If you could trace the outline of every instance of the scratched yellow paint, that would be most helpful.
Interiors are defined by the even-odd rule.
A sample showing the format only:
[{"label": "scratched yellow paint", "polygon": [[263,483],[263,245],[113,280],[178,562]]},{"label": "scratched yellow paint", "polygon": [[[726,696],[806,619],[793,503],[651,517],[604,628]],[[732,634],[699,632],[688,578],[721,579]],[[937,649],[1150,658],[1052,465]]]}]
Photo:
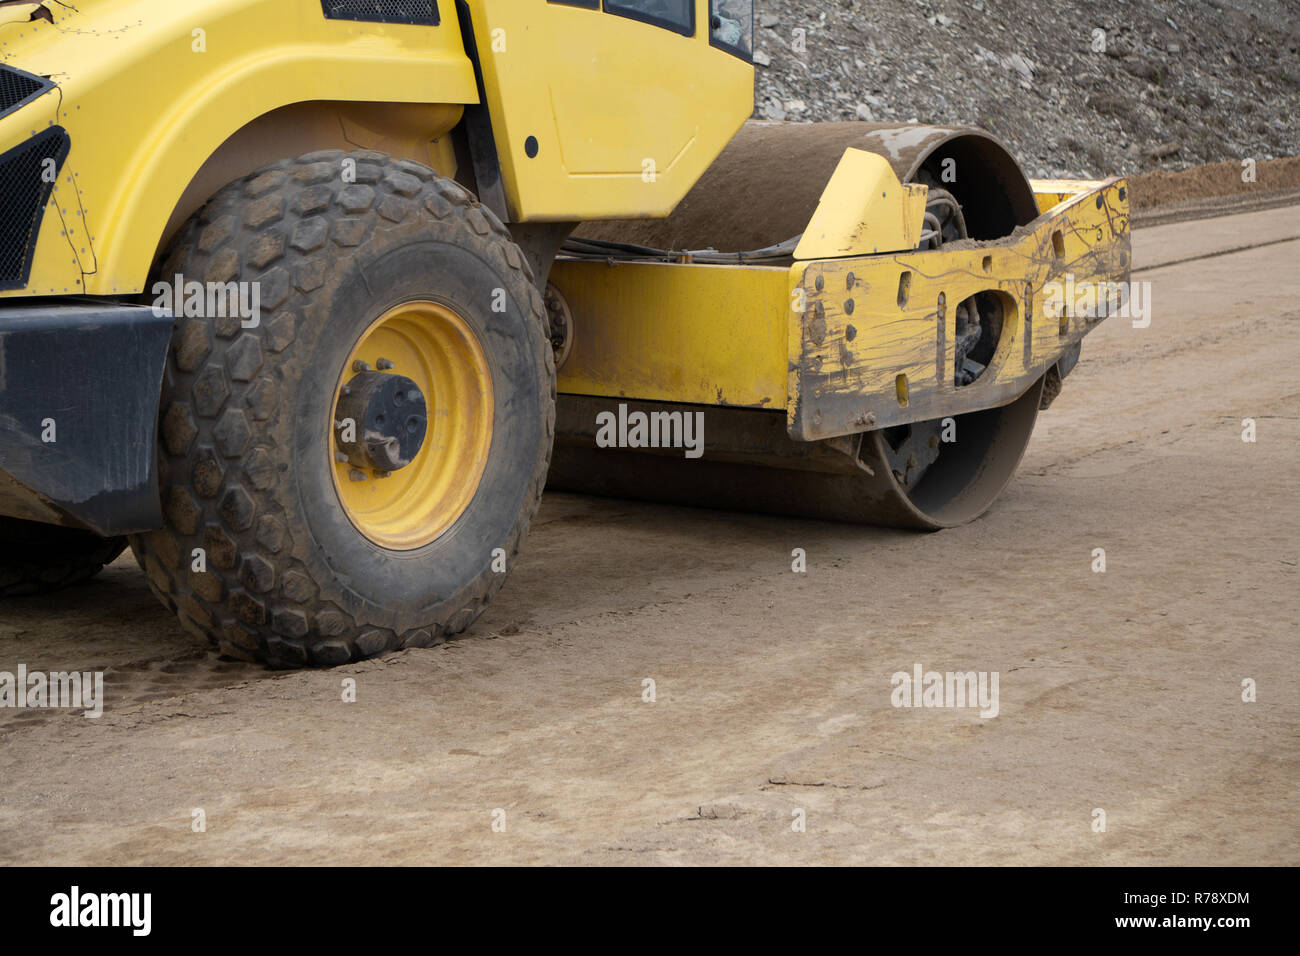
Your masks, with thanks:
[{"label": "scratched yellow paint", "polygon": [[[1059,203],[1017,239],[972,247],[794,264],[791,280],[808,295],[809,311],[790,320],[787,358],[790,371],[788,419],[794,437],[819,438],[997,406],[1011,402],[1095,324],[1080,316],[1062,320],[1042,307],[1045,284],[1072,276],[1076,283],[1126,281],[1129,270],[1128,206],[1124,181],[1113,180]],[[953,381],[955,306],[965,298],[984,291],[1001,294],[1004,312],[1003,332],[990,366],[976,382],[959,388]],[[909,398],[905,407],[898,400],[897,378],[906,374]],[[907,300],[900,305],[899,288],[906,274]]]}]

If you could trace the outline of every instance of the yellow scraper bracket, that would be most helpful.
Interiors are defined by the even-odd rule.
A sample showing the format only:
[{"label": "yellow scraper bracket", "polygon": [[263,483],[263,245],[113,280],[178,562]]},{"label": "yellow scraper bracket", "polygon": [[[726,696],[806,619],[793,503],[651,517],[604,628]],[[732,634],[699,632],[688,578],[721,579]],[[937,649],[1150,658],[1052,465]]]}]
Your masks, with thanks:
[{"label": "yellow scraper bracket", "polygon": [[[1061,290],[1097,289],[1089,302],[1116,302],[1123,298],[1130,267],[1127,187],[1123,180],[1113,179],[1068,198],[1007,239],[989,242],[961,241],[930,251],[796,263],[792,268],[793,287],[807,304],[802,314],[792,315],[789,326],[788,426],[793,439],[814,440],[1001,406],[1018,398],[1105,316],[1104,308],[1074,315]],[[968,385],[955,384],[957,306],[979,295],[983,310],[994,314],[995,351],[981,375]]]}]

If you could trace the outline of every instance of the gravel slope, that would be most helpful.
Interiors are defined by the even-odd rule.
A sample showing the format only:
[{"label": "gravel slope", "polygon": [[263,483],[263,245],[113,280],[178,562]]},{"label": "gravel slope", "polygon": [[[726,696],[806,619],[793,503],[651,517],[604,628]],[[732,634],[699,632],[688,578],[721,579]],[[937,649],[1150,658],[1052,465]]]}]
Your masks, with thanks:
[{"label": "gravel slope", "polygon": [[1210,0],[1101,0],[1089,4],[1061,0],[758,0],[756,18],[756,117],[797,121],[864,119],[979,125],[1006,140],[1033,176],[1093,176],[1252,158],[1258,161],[1300,153],[1300,129],[1293,119],[1300,101],[1300,6],[1290,0],[1245,0],[1232,4]]}]

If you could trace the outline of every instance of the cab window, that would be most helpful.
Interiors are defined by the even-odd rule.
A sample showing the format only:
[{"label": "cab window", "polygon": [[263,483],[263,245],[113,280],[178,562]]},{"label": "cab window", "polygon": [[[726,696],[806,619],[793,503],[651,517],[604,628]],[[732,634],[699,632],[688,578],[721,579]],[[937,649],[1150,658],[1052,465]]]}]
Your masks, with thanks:
[{"label": "cab window", "polygon": [[710,43],[749,61],[752,57],[753,41],[753,0],[710,0]]},{"label": "cab window", "polygon": [[604,0],[604,8],[606,12],[638,20],[668,29],[686,36],[693,36],[695,32],[694,0]]}]

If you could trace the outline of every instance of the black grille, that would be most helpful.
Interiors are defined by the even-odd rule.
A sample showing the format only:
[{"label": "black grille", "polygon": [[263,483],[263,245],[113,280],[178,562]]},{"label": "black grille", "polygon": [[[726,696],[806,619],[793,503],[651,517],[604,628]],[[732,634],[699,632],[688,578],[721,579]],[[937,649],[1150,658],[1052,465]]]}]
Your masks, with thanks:
[{"label": "black grille", "polygon": [[427,25],[438,25],[440,20],[435,0],[321,0],[326,18],[359,21]]},{"label": "black grille", "polygon": [[62,127],[52,126],[20,145],[0,155],[0,290],[23,288],[30,275],[31,257],[47,202],[70,146],[68,134]]},{"label": "black grille", "polygon": [[53,87],[53,83],[47,79],[5,66],[0,66],[0,118],[34,99]]}]

